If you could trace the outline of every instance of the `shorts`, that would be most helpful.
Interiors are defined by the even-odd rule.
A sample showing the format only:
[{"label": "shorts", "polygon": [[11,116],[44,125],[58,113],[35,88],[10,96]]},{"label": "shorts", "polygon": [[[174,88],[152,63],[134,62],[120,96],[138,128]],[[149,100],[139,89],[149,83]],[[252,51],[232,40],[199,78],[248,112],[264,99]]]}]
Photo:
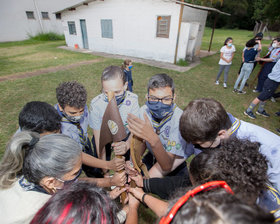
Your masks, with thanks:
[{"label": "shorts", "polygon": [[274,93],[277,89],[280,83],[272,80],[268,78],[267,78],[264,83],[263,89],[259,96],[257,97],[260,101],[264,101],[271,98],[272,97]]}]

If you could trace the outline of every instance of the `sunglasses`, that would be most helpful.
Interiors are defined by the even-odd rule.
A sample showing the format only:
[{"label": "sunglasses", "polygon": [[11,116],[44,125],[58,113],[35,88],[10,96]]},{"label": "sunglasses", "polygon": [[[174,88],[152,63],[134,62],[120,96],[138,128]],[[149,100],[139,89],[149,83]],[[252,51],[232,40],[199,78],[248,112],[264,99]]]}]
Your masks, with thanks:
[{"label": "sunglasses", "polygon": [[228,193],[233,194],[235,194],[234,193],[227,183],[224,181],[211,181],[197,187],[192,190],[188,191],[185,195],[180,198],[171,209],[169,213],[164,217],[162,217],[159,223],[160,224],[169,224],[172,220],[176,214],[179,209],[184,205],[191,195],[192,197],[200,192],[204,192],[210,190],[220,187],[225,189]]}]

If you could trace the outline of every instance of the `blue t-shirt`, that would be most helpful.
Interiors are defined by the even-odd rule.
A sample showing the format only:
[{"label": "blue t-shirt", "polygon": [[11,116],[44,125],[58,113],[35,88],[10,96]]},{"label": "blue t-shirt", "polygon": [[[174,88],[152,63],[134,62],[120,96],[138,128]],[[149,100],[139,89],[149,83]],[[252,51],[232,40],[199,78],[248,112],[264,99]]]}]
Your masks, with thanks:
[{"label": "blue t-shirt", "polygon": [[254,62],[256,54],[259,52],[253,48],[250,49],[246,49],[244,52],[244,62],[246,63],[250,62]]}]

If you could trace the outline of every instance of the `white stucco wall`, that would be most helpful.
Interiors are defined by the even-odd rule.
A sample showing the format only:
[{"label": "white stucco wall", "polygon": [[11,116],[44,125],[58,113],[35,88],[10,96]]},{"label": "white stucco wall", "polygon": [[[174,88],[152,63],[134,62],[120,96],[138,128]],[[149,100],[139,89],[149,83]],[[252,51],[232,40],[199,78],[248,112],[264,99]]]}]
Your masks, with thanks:
[{"label": "white stucco wall", "polygon": [[[72,0],[12,0],[0,0],[0,27],[1,31],[0,38],[0,42],[24,40],[29,38],[28,34],[35,35],[40,32],[50,32],[50,31],[58,33],[63,34],[63,32],[61,20],[57,20],[55,16],[54,12],[73,4],[75,2]],[[26,11],[34,11],[35,19],[27,19]],[[46,20],[42,19],[41,12],[48,12],[50,20]],[[37,6],[39,15],[37,13],[34,3],[35,2]],[[39,17],[41,20],[41,27]]]},{"label": "white stucco wall", "polygon": [[[80,19],[84,19],[86,20],[89,48],[94,51],[118,54],[143,58],[151,59],[173,63],[174,59],[176,43],[180,6],[177,4],[160,0],[107,0],[89,3],[89,6],[81,6],[72,11],[65,11],[62,16],[63,27],[66,39],[67,45],[72,47],[76,44],[82,47],[82,40],[80,24]],[[171,15],[171,21],[169,38],[160,38],[156,37],[157,16],[168,16]],[[101,27],[100,20],[102,19],[112,19],[113,27],[113,39],[101,38]],[[67,21],[75,21],[77,35],[69,35]]]},{"label": "white stucco wall", "polygon": [[199,23],[199,28],[198,33],[196,37],[196,42],[194,52],[195,56],[199,54],[201,44],[204,31],[207,17],[208,13],[208,11],[200,10],[185,6],[184,9],[183,15],[182,22],[191,23]]}]

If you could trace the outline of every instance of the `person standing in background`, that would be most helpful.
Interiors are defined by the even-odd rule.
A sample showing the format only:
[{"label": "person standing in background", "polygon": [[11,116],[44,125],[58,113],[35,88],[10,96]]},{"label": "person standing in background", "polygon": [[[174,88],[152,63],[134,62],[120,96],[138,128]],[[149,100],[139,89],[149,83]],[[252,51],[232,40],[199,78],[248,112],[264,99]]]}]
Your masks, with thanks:
[{"label": "person standing in background", "polygon": [[124,60],[124,61],[122,65],[122,68],[124,72],[126,77],[126,82],[127,80],[128,84],[127,90],[131,92],[133,92],[132,86],[133,86],[132,74],[131,70],[133,66],[132,63],[133,62],[129,59],[128,59]]},{"label": "person standing in background", "polygon": [[234,55],[235,50],[236,52],[235,46],[231,43],[233,43],[233,39],[230,37],[229,37],[225,40],[224,45],[220,50],[221,54],[220,53],[220,58],[219,62],[220,68],[216,78],[215,84],[218,85],[219,85],[219,79],[223,71],[224,71],[224,80],[223,87],[226,88],[227,88],[227,84],[228,74]]}]

